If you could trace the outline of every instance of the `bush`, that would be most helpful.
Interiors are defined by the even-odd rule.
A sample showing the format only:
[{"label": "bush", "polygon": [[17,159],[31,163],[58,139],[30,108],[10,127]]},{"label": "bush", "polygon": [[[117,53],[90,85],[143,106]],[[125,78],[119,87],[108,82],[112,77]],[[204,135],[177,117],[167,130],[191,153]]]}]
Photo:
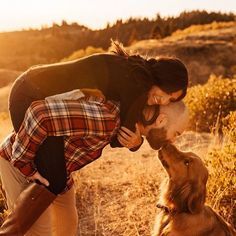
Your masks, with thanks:
[{"label": "bush", "polygon": [[196,131],[207,132],[214,131],[215,127],[217,127],[217,130],[221,133],[224,118],[232,111],[236,111],[236,85],[235,87],[236,79],[234,78],[230,79],[228,78],[216,77],[213,74],[205,85],[198,85],[190,88],[186,97],[185,102],[189,109],[190,115],[190,123],[189,128]]},{"label": "bush", "polygon": [[230,114],[226,117],[224,118],[222,122],[223,122],[223,131],[226,135],[227,134],[228,139],[229,139],[234,143],[236,144],[236,111],[232,111],[234,112],[230,112]]},{"label": "bush", "polygon": [[226,22],[217,22],[215,21],[209,24],[200,24],[192,25],[189,27],[182,30],[178,30],[173,33],[172,36],[185,36],[194,33],[198,33],[204,31],[208,31],[212,30],[223,29],[231,27],[235,25],[235,23],[234,21]]},{"label": "bush", "polygon": [[84,50],[85,49],[81,49],[77,51],[76,51],[68,57],[61,60],[62,61],[68,61],[77,59],[83,57],[88,56],[95,53],[101,53],[106,52],[101,48],[95,48],[91,46],[89,46]]},{"label": "bush", "polygon": [[235,129],[236,119],[236,112],[232,112],[223,122],[226,122],[226,124],[223,128],[223,132],[226,139],[225,140],[221,147],[215,148],[209,153],[206,162],[210,175],[207,188],[208,190],[208,201],[213,208],[217,210],[225,219],[233,225],[236,226],[236,190],[235,186],[236,180],[236,160],[235,156],[236,152],[236,133]]}]

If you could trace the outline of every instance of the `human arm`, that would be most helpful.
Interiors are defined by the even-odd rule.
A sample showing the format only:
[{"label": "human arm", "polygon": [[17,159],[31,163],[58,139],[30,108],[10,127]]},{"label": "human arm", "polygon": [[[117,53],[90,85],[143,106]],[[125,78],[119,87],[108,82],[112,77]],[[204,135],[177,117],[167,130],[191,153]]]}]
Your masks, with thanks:
[{"label": "human arm", "polygon": [[134,151],[138,150],[141,145],[142,145],[143,141],[143,139],[140,132],[138,125],[136,123],[136,130],[137,131],[133,132],[125,127],[122,126],[119,130],[118,133],[117,138],[118,140],[123,146],[128,148],[129,150]]},{"label": "human arm", "polygon": [[27,178],[29,181],[38,181],[42,184],[48,187],[49,185],[49,184],[48,180],[43,177],[37,170],[33,175]]},{"label": "human arm", "polygon": [[48,136],[75,136],[82,139],[88,136],[102,137],[104,139],[109,139],[113,133],[118,121],[118,108],[115,106],[109,105],[109,102],[105,102],[105,100],[96,98],[84,98],[79,101],[56,101],[52,102],[42,101],[37,101],[32,103],[26,114],[25,119],[16,137],[13,147],[12,155],[13,159],[12,162],[24,175],[29,176],[33,175],[36,171],[36,167],[34,165],[34,160],[35,154],[41,144],[46,138]]},{"label": "human arm", "polygon": [[[0,147],[0,154],[1,158],[3,158],[9,161],[11,161],[12,157],[12,146],[15,140],[15,136],[16,136],[15,132],[11,132],[13,133],[9,134],[1,144]],[[49,186],[49,182],[44,178],[40,175],[38,171],[36,171],[33,175],[27,178],[30,181],[38,180],[38,181],[46,186]]]},{"label": "human arm", "polygon": [[49,101],[62,100],[77,100],[83,97],[90,97],[88,96],[100,97],[104,99],[105,99],[105,97],[103,93],[100,90],[96,89],[84,88],[80,88],[82,89],[77,89],[67,92],[59,94],[58,94],[51,96],[45,98],[46,101],[51,102]]}]

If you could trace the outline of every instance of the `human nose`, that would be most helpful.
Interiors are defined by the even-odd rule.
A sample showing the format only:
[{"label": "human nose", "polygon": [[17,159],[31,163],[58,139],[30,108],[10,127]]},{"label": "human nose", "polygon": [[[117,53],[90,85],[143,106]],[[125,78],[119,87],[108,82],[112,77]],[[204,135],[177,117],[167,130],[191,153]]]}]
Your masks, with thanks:
[{"label": "human nose", "polygon": [[163,99],[159,96],[155,95],[153,96],[154,104],[161,104],[161,99]]},{"label": "human nose", "polygon": [[163,98],[162,96],[161,101],[161,105],[168,105],[169,103],[169,99],[167,98]]}]

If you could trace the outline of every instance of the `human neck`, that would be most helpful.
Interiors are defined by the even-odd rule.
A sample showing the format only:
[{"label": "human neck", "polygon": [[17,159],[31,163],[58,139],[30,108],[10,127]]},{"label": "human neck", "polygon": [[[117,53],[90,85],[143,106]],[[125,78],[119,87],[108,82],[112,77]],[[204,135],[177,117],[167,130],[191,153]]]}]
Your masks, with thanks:
[{"label": "human neck", "polygon": [[145,119],[148,120],[150,120],[154,115],[155,110],[153,106],[146,106],[143,110],[143,114]]}]

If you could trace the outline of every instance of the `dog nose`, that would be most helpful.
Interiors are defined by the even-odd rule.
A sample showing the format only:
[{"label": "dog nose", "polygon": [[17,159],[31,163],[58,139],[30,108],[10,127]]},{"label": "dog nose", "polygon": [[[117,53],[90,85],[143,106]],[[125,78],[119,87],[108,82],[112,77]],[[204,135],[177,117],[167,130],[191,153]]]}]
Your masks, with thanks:
[{"label": "dog nose", "polygon": [[159,159],[163,159],[163,155],[162,150],[161,148],[158,152],[158,157]]},{"label": "dog nose", "polygon": [[163,145],[163,149],[167,149],[171,147],[169,146],[172,146],[170,142],[166,142],[164,146]]},{"label": "dog nose", "polygon": [[169,142],[168,142],[164,145],[163,145],[162,149],[164,150],[168,150],[174,146]]}]

